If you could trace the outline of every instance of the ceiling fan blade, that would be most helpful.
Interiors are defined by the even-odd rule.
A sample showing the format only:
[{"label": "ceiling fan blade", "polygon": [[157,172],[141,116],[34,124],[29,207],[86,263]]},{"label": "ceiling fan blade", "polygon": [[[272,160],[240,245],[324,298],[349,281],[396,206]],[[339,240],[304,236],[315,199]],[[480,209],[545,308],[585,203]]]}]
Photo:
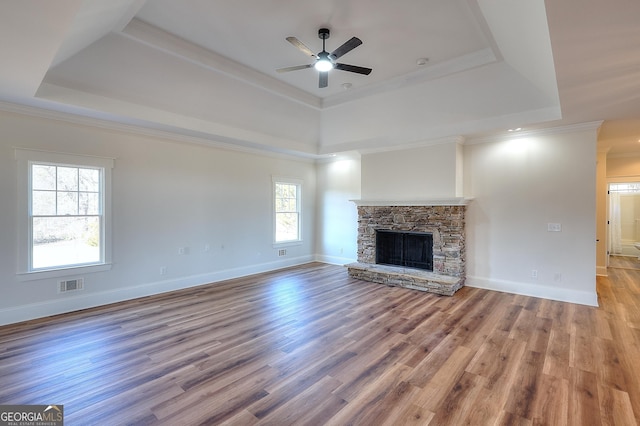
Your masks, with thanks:
[{"label": "ceiling fan blade", "polygon": [[292,71],[310,68],[313,67],[313,64],[307,64],[309,65],[304,65],[294,66],[282,68],[275,70],[279,73],[282,73]]},{"label": "ceiling fan blade", "polygon": [[368,68],[351,65],[339,63],[335,63],[334,69],[362,74],[367,75],[371,73],[372,69]]},{"label": "ceiling fan blade", "polygon": [[296,37],[291,36],[286,38],[286,40],[305,54],[305,55],[316,58],[316,55],[303,43],[296,38]]},{"label": "ceiling fan blade", "polygon": [[328,86],[328,72],[319,72],[319,88],[324,88]]},{"label": "ceiling fan blade", "polygon": [[340,57],[362,44],[362,41],[356,37],[352,37],[352,38],[336,49],[330,54],[331,58],[335,60]]}]

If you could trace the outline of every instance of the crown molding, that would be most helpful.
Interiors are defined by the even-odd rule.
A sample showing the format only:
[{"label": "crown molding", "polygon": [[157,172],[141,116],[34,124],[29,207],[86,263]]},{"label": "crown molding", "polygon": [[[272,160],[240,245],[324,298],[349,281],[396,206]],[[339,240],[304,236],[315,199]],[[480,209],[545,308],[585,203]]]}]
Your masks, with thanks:
[{"label": "crown molding", "polygon": [[150,127],[152,123],[147,126],[137,123],[124,123],[117,117],[103,113],[99,113],[105,118],[99,118],[88,115],[90,111],[86,111],[87,116],[77,110],[73,111],[63,111],[50,109],[43,107],[7,102],[0,99],[0,111],[50,120],[65,122],[70,124],[86,126],[106,130],[166,140],[174,142],[208,146],[214,148],[263,156],[300,160],[314,162],[328,157],[326,155],[304,152],[270,146],[265,146],[225,136],[206,134],[188,134],[175,131]]},{"label": "crown molding", "polygon": [[458,144],[463,144],[465,140],[463,136],[455,135],[457,136],[451,136],[424,140],[404,143],[394,146],[385,146],[370,148],[364,148],[357,150],[362,154],[382,153],[385,152],[400,151],[439,145]]},{"label": "crown molding", "polygon": [[359,199],[349,200],[359,206],[467,206],[474,198],[456,197],[451,198],[440,198],[416,200],[367,200]]},{"label": "crown molding", "polygon": [[625,153],[621,153],[607,154],[607,158],[609,159],[616,158],[636,158],[640,157],[640,152],[627,152]]},{"label": "crown molding", "polygon": [[492,63],[497,61],[498,59],[494,51],[490,48],[486,48],[478,51],[443,62],[428,66],[426,68],[396,77],[377,84],[370,84],[341,93],[333,95],[323,99],[321,103],[322,108],[326,109],[375,95],[416,85],[449,75],[461,72]]},{"label": "crown molding", "polygon": [[465,145],[471,145],[525,138],[546,136],[587,131],[592,131],[597,132],[602,124],[602,120],[596,121],[559,126],[519,131],[517,132],[506,132],[502,134],[497,134],[475,138],[473,137],[466,139]]}]

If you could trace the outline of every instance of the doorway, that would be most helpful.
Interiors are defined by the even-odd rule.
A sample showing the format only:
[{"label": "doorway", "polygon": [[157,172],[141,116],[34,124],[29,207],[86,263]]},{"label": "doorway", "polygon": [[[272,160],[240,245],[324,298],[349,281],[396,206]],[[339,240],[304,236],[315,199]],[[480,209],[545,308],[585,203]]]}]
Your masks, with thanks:
[{"label": "doorway", "polygon": [[640,233],[640,182],[617,182],[609,184],[608,193],[609,197],[608,230],[608,252],[609,256],[608,267],[631,269],[640,269]]}]

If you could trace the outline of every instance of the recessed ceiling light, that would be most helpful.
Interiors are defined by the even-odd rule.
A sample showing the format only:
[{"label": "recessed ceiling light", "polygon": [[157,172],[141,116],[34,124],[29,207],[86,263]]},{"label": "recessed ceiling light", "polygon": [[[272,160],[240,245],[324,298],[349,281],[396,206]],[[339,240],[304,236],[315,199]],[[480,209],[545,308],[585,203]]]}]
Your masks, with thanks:
[{"label": "recessed ceiling light", "polygon": [[421,58],[417,59],[416,63],[418,66],[422,66],[427,64],[429,60],[429,58]]},{"label": "recessed ceiling light", "polygon": [[520,127],[516,128],[514,128],[508,129],[508,132],[515,132],[520,131],[523,129]]},{"label": "recessed ceiling light", "polygon": [[352,83],[351,83],[345,82],[347,83],[342,83],[341,87],[346,90],[350,89],[352,87]]}]

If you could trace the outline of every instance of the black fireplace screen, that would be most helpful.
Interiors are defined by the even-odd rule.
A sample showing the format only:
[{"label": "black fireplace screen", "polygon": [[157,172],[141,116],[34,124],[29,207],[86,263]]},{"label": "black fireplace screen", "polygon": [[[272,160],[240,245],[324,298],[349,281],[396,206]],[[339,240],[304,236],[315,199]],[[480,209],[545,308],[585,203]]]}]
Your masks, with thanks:
[{"label": "black fireplace screen", "polygon": [[431,233],[395,231],[385,230],[377,230],[376,235],[376,263],[380,264],[395,265],[423,269],[433,271],[433,237]]}]

